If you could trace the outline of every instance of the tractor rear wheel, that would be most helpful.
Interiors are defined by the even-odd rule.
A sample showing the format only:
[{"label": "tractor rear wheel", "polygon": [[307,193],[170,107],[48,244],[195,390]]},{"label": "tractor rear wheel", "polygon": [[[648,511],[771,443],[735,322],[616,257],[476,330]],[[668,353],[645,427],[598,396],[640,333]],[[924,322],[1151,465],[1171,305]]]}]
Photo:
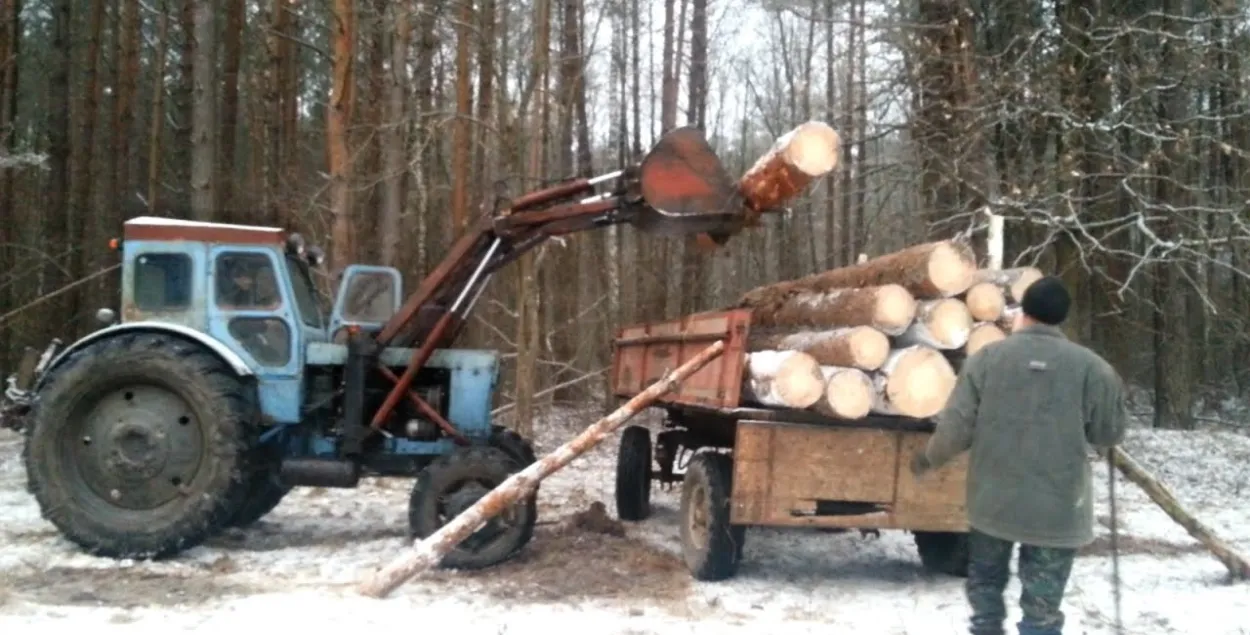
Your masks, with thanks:
[{"label": "tractor rear wheel", "polygon": [[194,344],[160,333],[123,334],[86,346],[59,365],[39,395],[23,453],[30,487],[43,513],[68,539],[95,555],[117,558],[160,558],[193,547],[221,529],[243,504],[249,492],[249,450],[254,436],[255,402],[244,383],[218,357]]},{"label": "tractor rear wheel", "polygon": [[[416,538],[426,538],[466,510],[522,467],[511,456],[496,447],[460,447],[434,461],[420,472],[410,497],[409,518],[411,534]],[[503,562],[517,553],[531,540],[537,517],[536,495],[531,495],[494,517],[445,556],[440,564],[444,567],[462,569],[480,569]]]},{"label": "tractor rear wheel", "polygon": [[253,474],[249,478],[247,496],[228,523],[230,527],[245,529],[251,526],[276,508],[292,488],[280,479],[280,458],[275,448],[271,446],[257,449]]}]

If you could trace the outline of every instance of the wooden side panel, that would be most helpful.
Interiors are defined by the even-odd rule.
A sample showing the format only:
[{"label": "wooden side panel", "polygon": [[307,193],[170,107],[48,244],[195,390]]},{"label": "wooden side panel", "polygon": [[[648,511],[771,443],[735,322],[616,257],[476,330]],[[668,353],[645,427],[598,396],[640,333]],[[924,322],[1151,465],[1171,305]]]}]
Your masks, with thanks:
[{"label": "wooden side panel", "polygon": [[917,481],[910,475],[909,462],[913,452],[927,442],[930,433],[881,429],[853,428],[742,420],[737,427],[731,512],[731,522],[744,525],[867,528],[891,528],[946,531],[966,531],[963,488],[966,460],[963,456],[956,462]]},{"label": "wooden side panel", "polygon": [[612,381],[614,395],[631,398],[718,339],[725,342],[725,353],[690,377],[675,392],[664,395],[659,401],[716,408],[733,408],[738,406],[743,372],[745,344],[748,334],[750,313],[748,309],[697,314],[674,320],[629,326],[620,329],[614,343]]}]

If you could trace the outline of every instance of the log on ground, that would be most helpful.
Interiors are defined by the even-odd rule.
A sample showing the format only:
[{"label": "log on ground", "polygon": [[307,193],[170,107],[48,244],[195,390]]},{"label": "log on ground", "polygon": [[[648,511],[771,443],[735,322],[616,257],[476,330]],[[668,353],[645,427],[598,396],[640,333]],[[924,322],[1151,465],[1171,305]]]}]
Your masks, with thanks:
[{"label": "log on ground", "polygon": [[738,307],[777,306],[784,303],[786,298],[801,292],[818,292],[894,284],[900,285],[918,299],[928,299],[952,297],[963,293],[973,284],[977,269],[974,254],[966,244],[949,241],[940,241],[915,246],[853,265],[810,275],[799,279],[762,286],[745,293],[740,300]]},{"label": "log on ground", "polygon": [[980,322],[974,325],[968,337],[968,340],[964,347],[964,352],[967,357],[970,357],[989,344],[1005,339],[1006,333],[999,326],[992,322]]},{"label": "log on ground", "polygon": [[748,340],[748,351],[783,350],[795,350],[809,354],[822,366],[851,367],[870,371],[879,368],[889,354],[890,346],[888,337],[877,329],[865,326],[825,330],[778,331],[774,329],[753,329]]},{"label": "log on ground", "polygon": [[774,350],[749,353],[746,360],[743,385],[743,399],[771,407],[802,409],[812,406],[824,393],[825,381],[819,365],[812,356],[802,352],[789,350],[779,351]]},{"label": "log on ground", "polygon": [[887,334],[895,335],[903,332],[912,321],[916,312],[916,303],[912,295],[898,284],[832,290],[823,292],[802,292],[787,297],[780,304],[768,304],[752,307],[752,327],[815,327],[821,329],[860,326],[872,326]]},{"label": "log on ground", "polygon": [[864,371],[854,368],[830,366],[821,366],[821,371],[825,379],[825,394],[814,404],[813,409],[830,417],[853,420],[862,418],[869,414],[873,403],[873,386],[871,378]]},{"label": "log on ground", "polygon": [[973,319],[977,321],[994,321],[1000,318],[1006,306],[1005,294],[1002,288],[991,282],[979,282],[971,287],[962,297]]},{"label": "log on ground", "polygon": [[953,297],[937,300],[930,300],[919,303],[916,318],[906,331],[896,338],[895,344],[898,348],[917,344],[941,350],[952,350],[961,348],[967,343],[973,323],[972,318],[966,305]]},{"label": "log on ground", "polygon": [[1213,531],[1182,507],[1171,491],[1153,476],[1135,460],[1121,449],[1112,447],[1111,452],[1114,465],[1130,480],[1142,488],[1154,502],[1203,546],[1228,569],[1231,578],[1235,580],[1250,580],[1250,560],[1245,556],[1235,551],[1233,547],[1215,535]]},{"label": "log on ground", "polygon": [[739,181],[739,190],[749,208],[756,214],[777,210],[782,204],[802,191],[812,180],[833,170],[837,165],[840,141],[837,133],[826,123],[810,121],[800,125],[777,139],[768,152],[759,158],[753,166],[745,172]]},{"label": "log on ground", "polygon": [[1041,270],[1035,267],[1019,267],[1006,269],[979,269],[975,276],[976,282],[988,282],[994,284],[1003,290],[1009,300],[1014,303],[1018,303],[1022,300],[1025,290],[1034,282],[1044,276]]},{"label": "log on ground", "polygon": [[417,574],[434,566],[453,548],[493,517],[533,491],[539,482],[602,441],[613,431],[663,395],[672,391],[683,381],[723,353],[725,346],[724,341],[717,341],[632,398],[612,413],[596,422],[576,437],[509,478],[427,538],[416,543],[411,548],[358,586],[360,594],[376,598],[384,597]]},{"label": "log on ground", "polygon": [[874,400],[872,411],[881,414],[924,418],[936,415],[945,405],[955,384],[956,374],[950,362],[937,350],[918,345],[894,350],[881,369],[873,374]]}]

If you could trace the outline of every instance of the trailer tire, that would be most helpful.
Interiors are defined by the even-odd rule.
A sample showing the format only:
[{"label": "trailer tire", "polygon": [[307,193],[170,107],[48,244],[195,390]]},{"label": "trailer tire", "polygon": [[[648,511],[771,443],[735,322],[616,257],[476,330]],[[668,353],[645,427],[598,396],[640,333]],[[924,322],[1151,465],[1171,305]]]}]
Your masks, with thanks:
[{"label": "trailer tire", "polygon": [[955,577],[967,577],[970,557],[967,533],[955,532],[919,532],[914,532],[914,539],[923,568]]},{"label": "trailer tire", "polygon": [[252,467],[249,451],[255,439],[256,408],[253,390],[214,354],[193,343],[160,333],[126,333],[94,342],[75,352],[54,370],[40,393],[23,452],[29,487],[44,515],[65,537],[92,555],[115,558],[163,558],[197,545],[223,528],[247,498]]},{"label": "trailer tire", "polygon": [[719,581],[735,576],[742,557],[745,534],[745,526],[730,524],[730,499],[732,488],[732,458],[725,454],[701,452],[693,457],[689,463],[684,477],[681,504],[681,535],[684,559],[693,576],[700,581]]},{"label": "trailer tire", "polygon": [[650,514],[650,500],[652,481],[652,442],[649,429],[632,424],[624,429],[620,441],[616,466],[615,499],[618,519],[629,521],[644,521]]}]

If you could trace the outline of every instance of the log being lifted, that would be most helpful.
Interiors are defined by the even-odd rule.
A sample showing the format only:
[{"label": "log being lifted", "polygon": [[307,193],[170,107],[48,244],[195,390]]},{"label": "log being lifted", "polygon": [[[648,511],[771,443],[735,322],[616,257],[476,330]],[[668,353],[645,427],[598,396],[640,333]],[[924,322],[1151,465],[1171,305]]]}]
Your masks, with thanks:
[{"label": "log being lifted", "polygon": [[724,341],[717,341],[636,395],[615,411],[593,424],[576,437],[507,479],[430,536],[414,544],[412,548],[359,585],[359,592],[369,597],[382,598],[417,574],[438,564],[447,553],[489,520],[529,494],[541,480],[570,463],[575,458],[601,442],[612,432],[664,394],[672,391],[683,381],[723,353],[725,346]]},{"label": "log being lifted", "polygon": [[938,350],[918,345],[894,350],[880,370],[873,374],[874,402],[872,411],[881,414],[925,418],[938,414],[945,405],[956,383],[956,373],[948,360]]},{"label": "log being lifted", "polygon": [[962,302],[953,298],[923,301],[918,306],[916,318],[906,330],[896,338],[895,346],[902,347],[920,344],[927,347],[944,350],[952,350],[962,348],[967,342],[973,325],[973,321],[967,306]]},{"label": "log being lifted", "polygon": [[738,307],[780,306],[789,297],[802,292],[816,292],[896,284],[901,286],[918,299],[950,298],[965,292],[973,283],[977,269],[973,252],[966,244],[949,241],[940,241],[915,246],[875,258],[863,263],[814,274],[799,279],[758,287],[742,295]]},{"label": "log being lifted", "polygon": [[999,326],[992,322],[980,322],[974,325],[968,337],[968,340],[964,347],[965,356],[970,357],[989,344],[1005,339],[1006,333]]},{"label": "log being lifted", "polygon": [[963,301],[967,306],[969,312],[975,321],[994,321],[1000,318],[1006,306],[1005,294],[1002,288],[991,282],[980,282],[973,285],[963,296]]},{"label": "log being lifted", "polygon": [[823,292],[801,292],[787,297],[782,303],[752,307],[752,327],[814,327],[823,329],[840,327],[871,326],[887,334],[896,335],[903,332],[915,317],[916,303],[912,295],[897,284],[832,290]]},{"label": "log being lifted", "polygon": [[864,371],[852,368],[829,366],[821,366],[821,372],[825,379],[825,392],[812,408],[830,417],[853,420],[863,418],[869,413],[873,404],[873,386],[871,378]]},{"label": "log being lifted", "polygon": [[789,350],[780,351],[774,350],[749,353],[746,360],[743,385],[743,398],[763,405],[782,408],[803,409],[810,407],[824,394],[825,380],[820,370],[820,366],[812,356],[802,352]]},{"label": "log being lifted", "polygon": [[759,158],[753,166],[745,172],[739,181],[739,190],[751,211],[756,214],[779,210],[781,204],[798,194],[814,179],[827,174],[837,166],[840,141],[837,133],[826,123],[810,121],[800,125],[777,139],[768,152]]},{"label": "log being lifted", "polygon": [[1043,277],[1041,270],[1035,267],[1020,267],[999,270],[995,269],[979,269],[975,275],[976,282],[986,282],[994,284],[1003,290],[1010,302],[1018,304],[1022,300],[1025,290],[1035,281]]},{"label": "log being lifted", "polygon": [[769,329],[753,329],[748,342],[748,351],[787,350],[799,351],[812,356],[821,366],[850,367],[871,371],[879,368],[889,354],[890,346],[888,337],[877,329],[865,326],[857,326],[821,331],[809,330],[769,333]]}]

